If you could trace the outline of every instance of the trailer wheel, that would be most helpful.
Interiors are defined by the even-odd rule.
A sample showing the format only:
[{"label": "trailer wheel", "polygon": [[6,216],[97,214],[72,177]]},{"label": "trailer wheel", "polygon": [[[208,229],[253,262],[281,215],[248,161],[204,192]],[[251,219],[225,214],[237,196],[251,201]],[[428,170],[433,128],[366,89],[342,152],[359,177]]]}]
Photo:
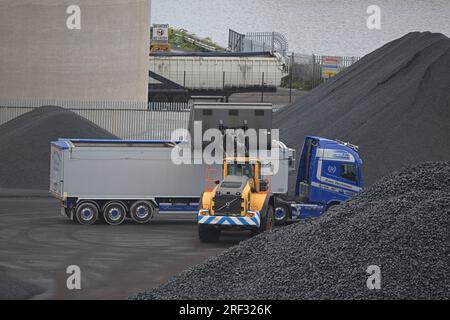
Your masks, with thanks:
[{"label": "trailer wheel", "polygon": [[199,238],[200,242],[207,243],[211,243],[218,242],[219,240],[221,231],[218,229],[206,226],[200,225],[199,226],[198,230]]},{"label": "trailer wheel", "polygon": [[131,206],[130,211],[131,218],[136,222],[141,224],[148,223],[153,217],[155,209],[153,205],[150,202],[146,201],[137,201]]},{"label": "trailer wheel", "polygon": [[75,215],[78,222],[79,223],[83,225],[91,225],[97,221],[99,215],[99,211],[97,207],[94,203],[88,202],[83,202],[77,206]]},{"label": "trailer wheel", "polygon": [[103,215],[104,219],[108,224],[113,225],[119,225],[125,220],[126,216],[126,209],[122,203],[118,202],[109,202],[103,209]]},{"label": "trailer wheel", "polygon": [[274,215],[275,219],[275,223],[276,225],[280,225],[284,224],[288,220],[290,213],[288,206],[284,205],[285,204],[281,204],[276,206]]}]

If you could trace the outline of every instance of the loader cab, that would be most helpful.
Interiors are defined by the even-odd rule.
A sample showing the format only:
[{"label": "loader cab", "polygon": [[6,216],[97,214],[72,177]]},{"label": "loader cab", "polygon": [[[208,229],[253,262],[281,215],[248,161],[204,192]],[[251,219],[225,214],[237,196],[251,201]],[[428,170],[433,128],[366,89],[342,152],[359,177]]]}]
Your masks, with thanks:
[{"label": "loader cab", "polygon": [[296,184],[296,194],[302,202],[327,205],[344,202],[362,190],[362,178],[361,171],[362,161],[358,153],[358,147],[348,143],[310,136],[306,138],[302,151]]},{"label": "loader cab", "polygon": [[245,158],[226,158],[224,161],[223,175],[224,174],[223,178],[224,182],[231,179],[231,177],[246,177],[252,191],[252,192],[256,192],[267,191],[268,185],[267,181],[263,180],[261,177],[261,165],[259,161],[255,159]]}]

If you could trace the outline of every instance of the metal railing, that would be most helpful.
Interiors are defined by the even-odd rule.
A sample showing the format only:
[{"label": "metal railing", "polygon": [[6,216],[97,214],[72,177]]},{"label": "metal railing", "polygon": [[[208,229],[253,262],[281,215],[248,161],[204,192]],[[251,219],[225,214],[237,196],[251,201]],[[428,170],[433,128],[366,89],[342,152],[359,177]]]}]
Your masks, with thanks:
[{"label": "metal railing", "polygon": [[[71,105],[67,102],[62,104],[64,108],[73,112],[83,117],[122,139],[143,140],[161,140],[170,139],[173,132],[177,129],[187,129],[190,112],[190,103],[178,103],[156,102],[145,104],[146,108],[124,108],[125,104],[118,104],[107,102],[99,102],[97,106],[87,106],[80,102]],[[30,101],[26,102],[22,101],[22,105],[19,105],[19,100],[6,106],[5,101],[0,101],[0,125],[14,119],[43,105],[59,105],[45,103],[41,104],[42,101]]]},{"label": "metal railing", "polygon": [[51,106],[59,106],[63,108],[72,108],[85,109],[100,108],[123,109],[140,109],[144,110],[148,109],[148,103],[139,101],[92,101],[70,100],[46,99],[0,99],[0,106],[5,106],[28,107]]},{"label": "metal railing", "polygon": [[287,54],[288,48],[288,42],[286,37],[282,34],[278,32],[250,32],[245,35],[244,43],[244,47],[249,46],[249,47],[243,50],[248,51],[269,51],[273,53],[277,52],[284,56]]},{"label": "metal railing", "polygon": [[273,53],[277,52],[284,56],[287,54],[288,48],[288,42],[286,37],[282,34],[278,32],[251,32],[246,34],[242,34],[230,29],[229,34],[228,49],[233,52],[269,52]]},{"label": "metal railing", "polygon": [[243,52],[244,50],[244,43],[245,35],[237,32],[231,29],[229,29],[228,49],[232,52]]},{"label": "metal railing", "polygon": [[[327,79],[323,77],[322,71],[322,67],[324,64],[324,58],[330,56],[317,55],[313,55],[313,64],[312,66],[313,70],[312,74],[318,74],[321,76],[313,78],[313,80],[319,80],[317,81],[313,81],[312,84],[312,88],[316,87],[317,86],[327,80]],[[339,65],[337,71],[337,73],[342,72],[342,71],[350,66],[360,60],[360,57],[355,57],[344,56],[340,57],[334,57],[332,58],[337,58],[339,61]]]}]

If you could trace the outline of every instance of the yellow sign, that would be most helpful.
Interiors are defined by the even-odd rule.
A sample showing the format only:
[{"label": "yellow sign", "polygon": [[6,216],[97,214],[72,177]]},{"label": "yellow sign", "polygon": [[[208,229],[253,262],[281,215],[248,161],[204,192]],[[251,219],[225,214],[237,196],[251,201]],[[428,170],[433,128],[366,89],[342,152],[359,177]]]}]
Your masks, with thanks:
[{"label": "yellow sign", "polygon": [[171,45],[167,43],[168,44],[158,43],[154,43],[156,44],[152,44],[150,48],[150,52],[170,52],[171,50]]},{"label": "yellow sign", "polygon": [[338,75],[336,74],[340,71],[341,59],[340,57],[322,57],[321,70],[322,68],[322,77],[324,78],[328,78]]}]

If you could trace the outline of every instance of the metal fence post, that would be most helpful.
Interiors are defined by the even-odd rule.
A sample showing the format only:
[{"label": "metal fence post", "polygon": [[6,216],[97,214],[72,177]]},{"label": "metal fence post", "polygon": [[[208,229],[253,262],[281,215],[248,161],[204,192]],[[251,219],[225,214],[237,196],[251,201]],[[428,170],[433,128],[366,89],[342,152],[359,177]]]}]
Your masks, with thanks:
[{"label": "metal fence post", "polygon": [[[222,81],[223,79],[223,84],[222,93],[223,97],[222,100],[226,100],[225,99],[226,94],[225,91],[225,78],[226,74],[225,76],[225,71],[223,71],[223,77]],[[226,101],[222,101],[224,102]]]},{"label": "metal fence post", "polygon": [[316,55],[312,54],[312,62],[311,79],[311,88],[312,90],[315,86],[315,56]]},{"label": "metal fence post", "polygon": [[261,103],[265,102],[264,101],[264,82],[265,74],[266,73],[262,72],[262,76],[261,91]]},{"label": "metal fence post", "polygon": [[291,63],[290,72],[290,76],[289,83],[290,81],[289,88],[289,103],[293,102],[292,101],[292,88],[293,76],[294,58],[294,53],[292,53],[291,56]]},{"label": "metal fence post", "polygon": [[273,54],[275,51],[275,43],[274,45],[275,34],[276,33],[272,32],[271,47],[271,53]]}]

